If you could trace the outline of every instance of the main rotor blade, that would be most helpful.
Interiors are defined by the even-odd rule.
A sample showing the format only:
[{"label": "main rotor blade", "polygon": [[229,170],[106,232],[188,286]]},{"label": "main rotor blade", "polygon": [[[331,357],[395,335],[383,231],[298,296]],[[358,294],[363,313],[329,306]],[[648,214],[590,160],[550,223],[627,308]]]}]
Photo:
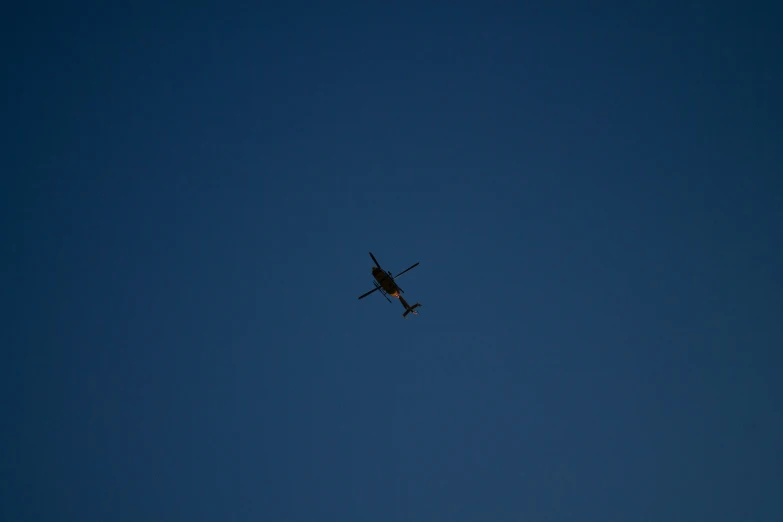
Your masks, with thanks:
[{"label": "main rotor blade", "polygon": [[371,252],[369,253],[375,263],[378,268],[382,268],[381,267],[373,254]]},{"label": "main rotor blade", "polygon": [[363,298],[380,289],[382,287],[377,287],[372,290],[362,295],[358,298],[359,300]]},{"label": "main rotor blade", "polygon": [[419,262],[416,263],[402,272],[396,275],[393,279],[395,279],[403,274],[419,265]]}]

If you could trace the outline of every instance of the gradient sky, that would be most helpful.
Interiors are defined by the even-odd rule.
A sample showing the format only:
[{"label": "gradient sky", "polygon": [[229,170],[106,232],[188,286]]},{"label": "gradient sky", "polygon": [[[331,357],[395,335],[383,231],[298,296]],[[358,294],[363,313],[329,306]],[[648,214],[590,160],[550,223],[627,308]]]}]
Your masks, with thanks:
[{"label": "gradient sky", "polygon": [[[771,522],[783,520],[783,276],[783,101],[783,42],[780,3],[681,2],[648,4],[540,2],[541,7],[510,7],[508,3],[304,3],[281,6],[144,2],[12,7],[3,14],[3,123],[2,258],[3,288],[0,519],[10,521],[422,521]],[[419,315],[403,321],[401,304],[359,295],[372,288],[370,251],[395,274],[417,261],[422,264],[399,279],[408,300],[424,304]]]}]

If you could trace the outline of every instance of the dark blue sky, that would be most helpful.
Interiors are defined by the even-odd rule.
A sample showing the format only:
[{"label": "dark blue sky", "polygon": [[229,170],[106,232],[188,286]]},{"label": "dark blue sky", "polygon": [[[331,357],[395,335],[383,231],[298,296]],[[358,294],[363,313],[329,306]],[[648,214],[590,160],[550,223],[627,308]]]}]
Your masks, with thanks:
[{"label": "dark blue sky", "polygon": [[[6,129],[2,199],[3,292],[0,519],[14,521],[532,521],[778,521],[783,519],[782,313],[783,135],[781,6],[769,3],[676,2],[647,7],[628,2],[547,4],[545,8],[463,6],[302,4],[279,7],[109,2],[102,6],[17,6],[4,14],[2,110]],[[400,303],[357,296],[372,288],[368,250],[395,273],[420,260],[420,266],[399,279],[410,301],[423,303],[420,315],[405,322]]]}]

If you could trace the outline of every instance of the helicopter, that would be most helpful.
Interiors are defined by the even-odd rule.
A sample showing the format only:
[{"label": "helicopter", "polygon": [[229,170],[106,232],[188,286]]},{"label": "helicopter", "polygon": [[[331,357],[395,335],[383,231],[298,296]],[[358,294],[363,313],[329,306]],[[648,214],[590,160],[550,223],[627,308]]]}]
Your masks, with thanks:
[{"label": "helicopter", "polygon": [[407,319],[407,314],[412,313],[418,316],[418,312],[414,310],[422,305],[418,302],[411,307],[401,295],[404,291],[398,286],[395,280],[403,274],[419,265],[418,262],[393,277],[391,271],[384,271],[381,267],[374,255],[369,253],[375,264],[372,268],[372,274],[375,279],[373,282],[375,288],[358,297],[359,301],[360,300],[378,290],[382,293],[387,300],[391,303],[389,296],[399,299],[405,309],[403,317]]}]

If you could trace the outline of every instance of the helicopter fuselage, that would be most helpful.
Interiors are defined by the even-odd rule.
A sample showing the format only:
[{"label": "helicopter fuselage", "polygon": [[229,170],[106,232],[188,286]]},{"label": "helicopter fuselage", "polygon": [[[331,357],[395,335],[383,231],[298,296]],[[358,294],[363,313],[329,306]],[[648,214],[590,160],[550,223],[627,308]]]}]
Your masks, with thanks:
[{"label": "helicopter fuselage", "polygon": [[377,267],[372,267],[372,273],[375,279],[380,285],[383,291],[388,295],[392,297],[399,298],[399,290],[391,275],[385,272],[381,269]]}]

